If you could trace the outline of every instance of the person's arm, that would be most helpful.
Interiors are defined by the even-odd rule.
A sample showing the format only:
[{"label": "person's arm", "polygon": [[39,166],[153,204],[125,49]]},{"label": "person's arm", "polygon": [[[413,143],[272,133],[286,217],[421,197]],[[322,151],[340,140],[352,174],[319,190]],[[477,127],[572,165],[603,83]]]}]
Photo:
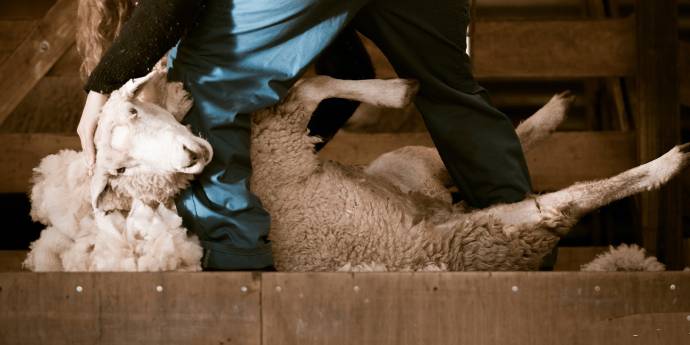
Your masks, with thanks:
[{"label": "person's arm", "polygon": [[185,32],[194,22],[203,5],[203,0],[142,0],[140,4],[134,9],[133,13],[89,77],[84,89],[101,93],[109,93],[117,89],[129,80],[146,75],[151,69],[179,40]]},{"label": "person's arm", "polygon": [[77,130],[86,159],[87,164],[90,168],[95,162],[95,150],[93,139],[98,121],[98,115],[107,98],[107,94],[119,88],[129,80],[146,75],[162,56],[176,44],[185,32],[195,21],[203,5],[203,0],[143,0],[133,12],[131,17],[125,24],[119,34],[91,74],[84,88],[89,92],[87,98]]}]

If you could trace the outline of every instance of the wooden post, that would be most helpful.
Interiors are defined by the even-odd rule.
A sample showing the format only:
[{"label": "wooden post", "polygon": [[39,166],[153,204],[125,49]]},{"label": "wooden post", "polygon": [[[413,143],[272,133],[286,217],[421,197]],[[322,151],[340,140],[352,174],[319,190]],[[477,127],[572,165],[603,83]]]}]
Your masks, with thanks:
[{"label": "wooden post", "polygon": [[[680,135],[678,57],[678,33],[677,0],[636,0],[637,68],[637,107],[638,155],[642,164],[659,156],[679,143]],[[641,194],[641,228],[644,247],[651,253],[656,255],[672,269],[682,268],[682,219],[680,209],[680,188],[677,180],[671,182],[660,191]]]}]

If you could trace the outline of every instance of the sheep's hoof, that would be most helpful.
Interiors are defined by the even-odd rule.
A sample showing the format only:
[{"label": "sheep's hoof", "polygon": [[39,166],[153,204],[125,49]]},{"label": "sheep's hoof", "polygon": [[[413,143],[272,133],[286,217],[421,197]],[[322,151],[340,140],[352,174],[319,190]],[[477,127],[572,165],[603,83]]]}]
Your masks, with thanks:
[{"label": "sheep's hoof", "polygon": [[647,168],[647,190],[651,190],[656,189],[667,182],[690,164],[690,143],[685,143],[687,144],[678,145],[662,156],[646,164]]}]

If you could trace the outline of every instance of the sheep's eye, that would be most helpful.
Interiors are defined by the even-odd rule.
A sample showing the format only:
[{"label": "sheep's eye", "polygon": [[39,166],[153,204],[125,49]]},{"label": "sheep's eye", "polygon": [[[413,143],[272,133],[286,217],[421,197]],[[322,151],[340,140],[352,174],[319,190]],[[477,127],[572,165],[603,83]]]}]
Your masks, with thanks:
[{"label": "sheep's eye", "polygon": [[126,170],[125,166],[120,168],[115,171],[119,174],[123,174]]},{"label": "sheep's eye", "polygon": [[135,108],[130,108],[129,111],[130,115],[130,119],[133,119],[137,117],[138,115],[138,110]]}]

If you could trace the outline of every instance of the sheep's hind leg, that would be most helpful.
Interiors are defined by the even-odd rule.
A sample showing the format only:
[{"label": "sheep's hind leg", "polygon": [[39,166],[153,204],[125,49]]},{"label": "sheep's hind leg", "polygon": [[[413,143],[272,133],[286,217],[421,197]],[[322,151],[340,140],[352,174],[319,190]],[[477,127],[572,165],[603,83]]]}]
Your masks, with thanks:
[{"label": "sheep's hind leg", "polygon": [[291,92],[292,96],[288,99],[288,103],[292,101],[300,102],[310,108],[315,108],[322,100],[330,98],[340,98],[354,100],[373,105],[382,107],[399,108],[403,108],[411,103],[418,89],[417,81],[405,79],[392,79],[384,80],[380,79],[360,80],[340,80],[325,76],[317,76],[319,77],[307,78],[302,80],[296,84]]},{"label": "sheep's hind leg", "polygon": [[528,199],[518,203],[495,206],[478,212],[487,212],[500,220],[508,234],[513,230],[536,227],[540,225],[567,230],[571,224],[585,214],[612,202],[641,192],[657,189],[679,173],[685,167],[690,163],[690,144],[684,144],[676,147],[657,159],[624,172],[611,178],[595,181],[579,183],[565,189],[555,192]]}]

